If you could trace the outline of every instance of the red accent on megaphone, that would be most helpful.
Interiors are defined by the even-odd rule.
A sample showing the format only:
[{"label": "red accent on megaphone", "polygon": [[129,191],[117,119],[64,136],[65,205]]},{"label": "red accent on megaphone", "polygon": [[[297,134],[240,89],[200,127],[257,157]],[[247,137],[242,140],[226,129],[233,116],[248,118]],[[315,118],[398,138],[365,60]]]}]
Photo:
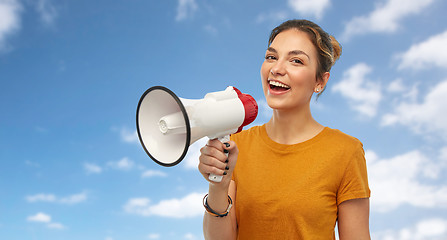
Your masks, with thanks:
[{"label": "red accent on megaphone", "polygon": [[244,94],[239,90],[237,88],[233,87],[242,103],[243,103],[245,113],[245,117],[243,122],[241,126],[238,128],[237,132],[240,132],[244,126],[246,126],[251,123],[256,119],[258,112],[258,107],[257,103],[254,98],[250,95],[248,94]]}]

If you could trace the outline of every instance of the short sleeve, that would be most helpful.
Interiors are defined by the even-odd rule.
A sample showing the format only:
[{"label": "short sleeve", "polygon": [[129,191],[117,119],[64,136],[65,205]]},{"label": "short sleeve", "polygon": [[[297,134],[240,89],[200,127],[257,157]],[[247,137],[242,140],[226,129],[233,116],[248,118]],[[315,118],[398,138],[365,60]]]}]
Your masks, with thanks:
[{"label": "short sleeve", "polygon": [[354,199],[363,198],[370,198],[370,191],[368,183],[367,169],[365,156],[363,148],[361,143],[359,143],[351,157],[348,161],[345,171],[338,190],[337,195],[337,205],[338,205],[345,201]]},{"label": "short sleeve", "polygon": [[[230,139],[231,141],[235,141],[237,145],[238,140],[237,139],[237,135],[232,134],[231,136],[230,134]],[[236,177],[235,174],[236,176],[236,171],[237,169],[235,168],[232,175],[231,180],[236,181]]]}]

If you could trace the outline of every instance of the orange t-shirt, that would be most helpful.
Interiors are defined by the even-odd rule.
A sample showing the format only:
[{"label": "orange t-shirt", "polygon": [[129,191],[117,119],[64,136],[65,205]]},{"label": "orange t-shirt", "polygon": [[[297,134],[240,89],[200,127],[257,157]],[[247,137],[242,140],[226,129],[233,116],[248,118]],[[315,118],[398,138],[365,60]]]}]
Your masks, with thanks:
[{"label": "orange t-shirt", "polygon": [[362,143],[357,139],[345,134],[340,131],[326,127],[318,135],[307,141],[292,145],[285,145],[277,143],[269,138],[264,125],[254,127],[232,136],[232,140],[236,142],[239,150],[239,154],[233,178],[236,184],[236,191],[235,208],[238,227],[238,239],[242,240],[297,239],[335,239],[334,230],[337,218],[338,205],[344,201],[359,198],[366,198],[370,196],[367,177],[366,165]]}]

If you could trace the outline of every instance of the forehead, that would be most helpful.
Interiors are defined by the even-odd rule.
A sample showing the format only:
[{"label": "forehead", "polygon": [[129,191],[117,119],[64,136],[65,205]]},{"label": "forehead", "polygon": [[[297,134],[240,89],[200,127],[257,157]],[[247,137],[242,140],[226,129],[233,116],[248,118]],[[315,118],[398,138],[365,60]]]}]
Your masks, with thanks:
[{"label": "forehead", "polygon": [[296,50],[300,50],[305,52],[309,55],[316,56],[316,50],[307,33],[296,29],[290,29],[282,32],[277,35],[273,41],[270,46],[279,52],[288,52]]}]

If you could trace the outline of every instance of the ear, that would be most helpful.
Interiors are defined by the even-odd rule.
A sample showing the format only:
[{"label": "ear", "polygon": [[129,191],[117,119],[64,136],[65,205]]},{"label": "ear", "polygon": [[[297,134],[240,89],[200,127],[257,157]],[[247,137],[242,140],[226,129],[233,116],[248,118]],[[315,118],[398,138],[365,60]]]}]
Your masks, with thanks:
[{"label": "ear", "polygon": [[315,91],[317,92],[321,92],[325,87],[329,79],[330,75],[330,73],[329,72],[325,72],[320,79],[318,79],[316,84],[315,87]]}]

